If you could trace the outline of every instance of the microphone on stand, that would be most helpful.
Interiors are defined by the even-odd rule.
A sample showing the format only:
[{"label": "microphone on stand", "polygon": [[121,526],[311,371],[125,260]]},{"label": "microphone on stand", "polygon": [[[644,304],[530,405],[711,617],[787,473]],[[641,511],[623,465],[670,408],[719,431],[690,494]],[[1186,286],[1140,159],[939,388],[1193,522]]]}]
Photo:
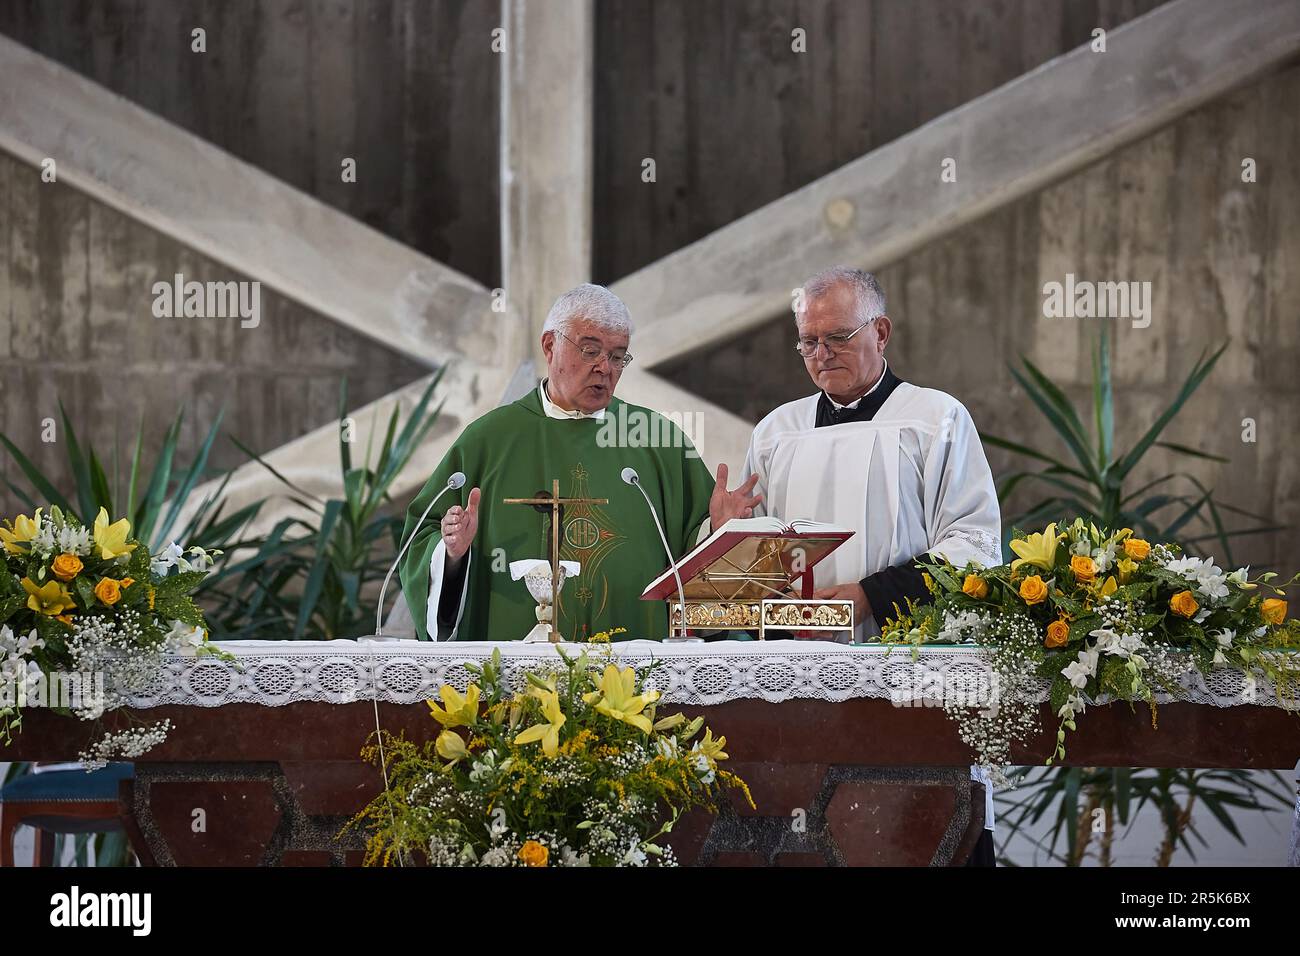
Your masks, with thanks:
[{"label": "microphone on stand", "polygon": [[467,479],[463,472],[457,471],[449,477],[446,486],[437,493],[422,514],[403,545],[388,572],[381,587],[376,614],[376,626],[375,633],[376,637],[384,636],[382,629],[382,615],[386,590],[393,574],[396,570],[410,545],[429,513],[437,502],[447,491],[463,487]]},{"label": "microphone on stand", "polygon": [[629,466],[624,468],[621,473],[622,481],[637,488],[645,499],[653,518],[676,582],[681,610],[682,621],[680,629],[682,639],[686,639],[687,633],[685,622],[686,616],[684,590],[683,584],[673,555],[668,544],[656,510],[640,483],[640,479],[636,470]]}]

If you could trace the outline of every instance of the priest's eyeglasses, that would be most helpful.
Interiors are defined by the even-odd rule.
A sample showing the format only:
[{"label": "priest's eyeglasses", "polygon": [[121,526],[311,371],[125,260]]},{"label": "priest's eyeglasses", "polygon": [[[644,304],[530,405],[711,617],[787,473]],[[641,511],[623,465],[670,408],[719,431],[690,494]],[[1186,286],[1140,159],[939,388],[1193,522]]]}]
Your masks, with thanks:
[{"label": "priest's eyeglasses", "polygon": [[820,346],[824,344],[831,356],[845,348],[850,339],[881,316],[874,316],[850,332],[833,334],[823,339],[811,337],[800,337],[794,347],[803,358],[810,358],[816,355]]},{"label": "priest's eyeglasses", "polygon": [[632,362],[633,358],[631,354],[625,351],[615,352],[610,352],[587,345],[582,345],[557,330],[557,333],[577,347],[584,361],[593,366],[599,363],[602,356],[608,356],[611,367],[620,369],[624,368]]}]

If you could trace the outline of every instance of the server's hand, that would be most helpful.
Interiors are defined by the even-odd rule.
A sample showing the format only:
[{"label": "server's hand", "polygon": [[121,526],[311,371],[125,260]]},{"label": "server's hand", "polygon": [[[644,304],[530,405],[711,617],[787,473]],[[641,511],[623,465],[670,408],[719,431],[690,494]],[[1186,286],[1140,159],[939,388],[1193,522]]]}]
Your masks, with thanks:
[{"label": "server's hand", "polygon": [[812,598],[822,600],[852,600],[854,607],[854,621],[855,627],[863,622],[873,613],[864,590],[859,583],[820,587],[812,592]]}]

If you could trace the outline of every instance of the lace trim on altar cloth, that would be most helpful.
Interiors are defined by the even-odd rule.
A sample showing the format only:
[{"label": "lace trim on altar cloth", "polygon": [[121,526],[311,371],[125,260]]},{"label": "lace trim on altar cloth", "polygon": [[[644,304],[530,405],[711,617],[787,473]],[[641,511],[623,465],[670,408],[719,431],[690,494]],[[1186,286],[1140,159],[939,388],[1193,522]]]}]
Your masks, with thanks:
[{"label": "lace trim on altar cloth", "polygon": [[[130,707],[143,708],[167,705],[214,707],[230,703],[254,703],[272,707],[306,701],[344,703],[374,699],[394,703],[415,703],[434,698],[444,682],[464,691],[470,676],[464,664],[480,662],[499,647],[506,673],[519,685],[524,669],[559,660],[551,644],[461,642],[361,642],[232,642],[216,645],[238,658],[233,664],[210,657],[169,656],[152,686],[128,698]],[[783,640],[760,642],[726,641],[702,644],[667,644],[638,640],[612,645],[614,659],[623,666],[662,662],[649,679],[670,704],[714,705],[743,698],[779,702],[797,699],[840,701],[856,698],[887,698],[899,703],[941,699],[958,687],[977,694],[993,682],[988,652],[977,647],[925,647],[914,662],[910,648],[842,645],[818,641]],[[1183,700],[1220,707],[1248,704],[1296,709],[1295,701],[1279,702],[1272,686],[1262,675],[1252,680],[1238,670],[1216,669],[1206,678],[1192,667],[1182,678],[1183,695],[1157,695],[1157,703]],[[1038,700],[1046,701],[1049,684],[1042,682]],[[574,654],[581,646],[565,645]]]}]

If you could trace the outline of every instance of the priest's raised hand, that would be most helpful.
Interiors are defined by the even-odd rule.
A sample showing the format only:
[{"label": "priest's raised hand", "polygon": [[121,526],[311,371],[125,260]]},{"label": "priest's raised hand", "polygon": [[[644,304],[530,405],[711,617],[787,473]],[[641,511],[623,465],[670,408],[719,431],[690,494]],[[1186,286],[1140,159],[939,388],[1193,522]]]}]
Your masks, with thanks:
[{"label": "priest's raised hand", "polygon": [[755,507],[762,502],[762,494],[750,496],[758,480],[758,474],[752,474],[747,481],[732,491],[727,491],[728,477],[728,466],[724,463],[720,463],[716,473],[716,480],[709,504],[711,527],[716,530],[732,518],[747,518],[753,516]]},{"label": "priest's raised hand", "polygon": [[452,506],[443,517],[441,523],[441,533],[447,552],[447,561],[453,568],[459,564],[471,546],[478,527],[478,512],[481,493],[480,488],[474,487],[468,496],[467,507],[463,508],[459,505]]}]

